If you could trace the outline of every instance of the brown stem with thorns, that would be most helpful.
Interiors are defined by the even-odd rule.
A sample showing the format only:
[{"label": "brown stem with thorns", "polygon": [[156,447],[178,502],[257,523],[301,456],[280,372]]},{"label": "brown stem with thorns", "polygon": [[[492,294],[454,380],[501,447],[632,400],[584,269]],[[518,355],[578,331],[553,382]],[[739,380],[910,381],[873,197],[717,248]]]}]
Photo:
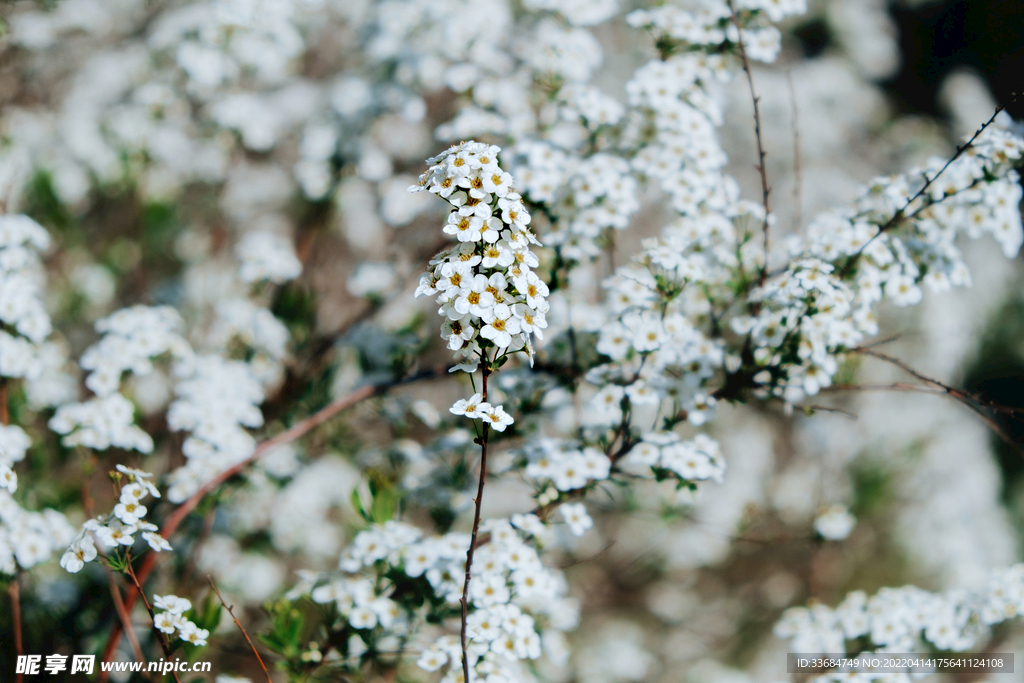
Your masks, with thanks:
[{"label": "brown stem with thorns", "polygon": [[[462,664],[465,683],[470,681],[469,672],[467,626],[468,610],[468,594],[471,578],[471,568],[476,547],[481,517],[481,511],[487,467],[487,451],[489,428],[487,422],[483,421],[480,441],[481,451],[480,471],[475,505],[474,518],[470,544],[467,554],[463,594],[461,600],[461,638]],[[485,355],[483,360],[482,379],[482,400],[486,403],[488,394],[488,379],[490,372],[489,362]]]},{"label": "brown stem with thorns", "polygon": [[737,31],[737,43],[740,54],[742,66],[746,76],[753,105],[754,129],[757,146],[759,163],[756,167],[761,179],[763,200],[764,218],[762,228],[764,240],[764,261],[759,279],[759,284],[763,284],[769,270],[769,216],[770,212],[769,201],[770,192],[765,163],[767,154],[764,148],[762,137],[762,125],[759,107],[760,98],[757,96],[751,69],[733,0],[728,0],[728,4],[731,14],[731,20]]},{"label": "brown stem with thorns", "polygon": [[208,579],[212,588],[223,606],[226,608],[237,626],[245,638],[262,669],[267,679],[268,683],[273,683],[266,666],[247,632],[233,612],[232,606],[227,605],[212,578],[209,574]]}]

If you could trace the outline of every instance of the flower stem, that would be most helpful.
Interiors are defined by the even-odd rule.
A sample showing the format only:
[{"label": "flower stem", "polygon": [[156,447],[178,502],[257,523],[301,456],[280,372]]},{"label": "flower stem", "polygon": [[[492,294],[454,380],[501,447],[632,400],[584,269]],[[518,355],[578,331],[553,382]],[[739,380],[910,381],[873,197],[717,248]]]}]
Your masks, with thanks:
[{"label": "flower stem", "polygon": [[[153,630],[168,662],[172,660],[172,651],[165,634],[157,629],[155,621],[155,613],[146,596],[137,578],[131,563],[130,551],[126,557],[126,572],[132,580],[153,622]],[[177,672],[172,670],[171,672],[176,682],[181,683],[179,678]]]},{"label": "flower stem", "polygon": [[[464,683],[469,683],[468,639],[467,634],[468,594],[471,577],[471,569],[478,535],[481,516],[482,499],[487,468],[487,450],[489,431],[489,425],[484,420],[480,439],[481,449],[480,471],[475,506],[474,519],[469,547],[467,555],[463,593],[461,600],[461,636],[462,664],[464,676]],[[488,360],[485,355],[482,366],[482,400],[486,403],[488,394],[488,378],[491,371]]]}]

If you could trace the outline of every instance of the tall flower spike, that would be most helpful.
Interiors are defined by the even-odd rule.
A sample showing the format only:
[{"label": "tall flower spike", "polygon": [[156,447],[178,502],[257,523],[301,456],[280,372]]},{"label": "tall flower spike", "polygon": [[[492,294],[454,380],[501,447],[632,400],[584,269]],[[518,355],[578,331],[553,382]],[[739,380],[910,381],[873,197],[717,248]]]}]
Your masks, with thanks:
[{"label": "tall flower spike", "polygon": [[530,217],[514,187],[512,176],[500,168],[497,161],[498,147],[471,141],[464,142],[429,160],[430,167],[410,191],[430,191],[447,200],[453,207],[443,227],[444,232],[457,238],[459,244],[443,251],[431,260],[431,270],[421,276],[416,295],[436,295],[440,314],[446,318],[440,333],[458,358],[470,359],[457,368],[471,373],[477,369],[481,350],[495,347],[495,358],[522,350],[534,359],[530,334],[542,338],[546,323],[548,287],[532,270],[540,263],[529,246],[540,244],[529,228]]}]

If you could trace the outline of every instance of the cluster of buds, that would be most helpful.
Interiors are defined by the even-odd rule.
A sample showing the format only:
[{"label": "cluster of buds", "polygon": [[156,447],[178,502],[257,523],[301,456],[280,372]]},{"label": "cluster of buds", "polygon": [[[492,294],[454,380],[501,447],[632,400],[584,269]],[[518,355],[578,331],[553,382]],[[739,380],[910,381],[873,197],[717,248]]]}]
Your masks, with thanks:
[{"label": "cluster of buds", "polygon": [[513,187],[512,176],[500,168],[497,161],[498,147],[472,141],[462,143],[429,160],[430,167],[409,191],[430,191],[447,200],[453,207],[443,231],[458,238],[458,245],[441,252],[430,261],[431,271],[422,275],[415,296],[435,295],[445,320],[440,333],[458,358],[471,359],[458,367],[471,373],[479,367],[477,359],[494,347],[494,360],[523,349],[532,358],[531,332],[541,339],[546,323],[548,286],[530,269],[538,267],[538,259],[529,246],[540,244],[529,228],[530,216]]}]

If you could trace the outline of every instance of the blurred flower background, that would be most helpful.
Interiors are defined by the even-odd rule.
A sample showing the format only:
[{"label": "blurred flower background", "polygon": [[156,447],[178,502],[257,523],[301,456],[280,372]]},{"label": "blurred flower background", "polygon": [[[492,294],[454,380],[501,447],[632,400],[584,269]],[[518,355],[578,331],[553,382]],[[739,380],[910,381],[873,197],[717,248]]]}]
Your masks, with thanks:
[{"label": "blurred flower background", "polygon": [[[102,654],[121,623],[114,594],[131,589],[98,561],[71,575],[58,562],[84,522],[126,502],[107,474],[118,464],[156,474],[162,496],[142,499],[143,515],[158,527],[202,486],[252,454],[256,444],[364,387],[449,364],[432,298],[414,298],[420,273],[445,245],[443,200],[410,191],[431,157],[464,138],[501,145],[501,164],[529,200],[575,181],[559,150],[597,149],[621,117],[633,73],[658,54],[654,40],[624,19],[649,3],[624,0],[22,0],[4,4],[0,60],[0,193],[8,258],[0,306],[32,308],[0,343],[2,417],[24,433],[0,432],[0,464],[17,474],[17,486],[0,506],[0,573],[19,587],[22,652]],[[565,586],[549,617],[565,640],[544,638],[545,659],[530,673],[542,681],[732,683],[787,680],[785,628],[775,629],[787,608],[817,603],[835,607],[851,592],[912,584],[929,591],[985,590],[993,571],[1020,561],[1024,514],[1024,421],[1006,411],[982,418],[948,396],[897,390],[849,390],[911,381],[899,367],[868,356],[849,356],[821,393],[796,402],[719,403],[705,432],[717,441],[728,472],[694,490],[649,478],[590,492],[582,518],[566,516],[547,544],[544,563],[564,572]],[[205,496],[179,526],[146,588],[150,595],[189,596],[210,643],[185,655],[213,662],[213,675],[266,678],[229,614],[213,615],[211,576],[268,661],[274,680],[437,680],[414,666],[359,665],[343,675],[317,668],[335,658],[360,660],[359,644],[334,642],[315,590],[317,572],[332,572],[367,522],[389,519],[388,490],[405,523],[433,532],[469,531],[475,492],[476,435],[447,408],[472,393],[468,381],[442,372],[377,393],[293,442],[266,449],[251,467]],[[996,0],[809,0],[805,13],[780,9],[780,44],[750,45],[765,143],[776,252],[827,208],[850,204],[869,181],[953,153],[1002,104],[996,126],[1015,131],[1024,108],[1010,93],[1024,89],[1024,6]],[[672,220],[672,202],[628,174],[631,184],[608,188],[594,238],[535,227],[541,241],[577,263],[553,291],[536,363],[505,369],[493,379],[494,397],[541,415],[524,442],[571,433],[585,418],[593,387],[572,391],[551,368],[595,344],[607,319],[607,279]],[[881,349],[927,376],[1009,407],[1024,409],[1024,294],[1021,263],[988,238],[961,245],[974,285],[924,297],[914,308],[879,307]],[[760,203],[761,187],[748,83],[735,63],[732,80],[707,83],[708,111],[721,111],[717,138],[744,198]],[[548,503],[514,465],[525,442],[496,449],[483,507],[484,518],[509,517]],[[13,680],[16,618],[6,602],[0,612],[0,680]],[[996,627],[986,647],[1003,652],[1024,649],[1024,630],[1010,623]],[[147,613],[139,603],[129,615],[146,650],[159,658]],[[133,660],[132,638],[119,638],[114,660]],[[277,637],[289,619],[298,624],[293,649]]]}]

